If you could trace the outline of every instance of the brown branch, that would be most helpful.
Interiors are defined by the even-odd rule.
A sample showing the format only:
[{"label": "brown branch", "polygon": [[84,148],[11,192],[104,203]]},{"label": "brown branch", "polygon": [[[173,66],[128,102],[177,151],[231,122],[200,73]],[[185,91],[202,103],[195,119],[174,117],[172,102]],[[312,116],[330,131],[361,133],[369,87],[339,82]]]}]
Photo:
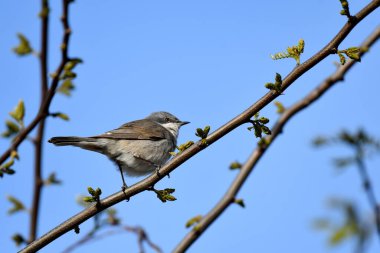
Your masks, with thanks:
[{"label": "brown branch", "polygon": [[[47,118],[42,118],[38,126],[38,130],[36,138],[34,140],[35,150],[34,181],[33,198],[31,210],[30,215],[30,226],[29,237],[28,241],[31,242],[35,240],[37,236],[38,219],[40,198],[41,194],[41,190],[43,186],[42,173],[42,143],[44,134],[45,124],[45,119]],[[49,16],[49,5],[48,0],[40,0],[43,2],[41,4],[42,8],[40,13],[41,23],[41,50],[39,55],[41,78],[41,105],[45,99],[48,88],[48,68],[47,64],[48,54],[48,38]]]},{"label": "brown branch", "polygon": [[[118,192],[100,201],[98,205],[94,205],[82,211],[56,227],[20,251],[21,252],[34,252],[42,248],[57,238],[78,226],[82,223],[96,214],[107,208],[133,196],[151,187],[176,168],[196,154],[222,137],[246,122],[255,114],[275,99],[280,94],[270,91],[249,108],[221,127],[215,131],[204,140],[199,141],[180,154],[175,157],[159,170],[159,173],[155,173],[135,184],[123,191]],[[320,51],[304,63],[296,67],[283,81],[282,92],[286,89],[296,80],[308,70],[317,64],[337,49],[339,45],[347,36],[357,24],[373,11],[380,6],[380,0],[373,0],[358,13],[356,15],[354,21],[347,22],[332,40]]]},{"label": "brown branch", "polygon": [[93,229],[89,232],[79,240],[65,249],[62,253],[67,253],[71,252],[77,248],[84,245],[86,243],[92,242],[103,239],[110,236],[127,232],[131,232],[135,234],[136,234],[138,242],[139,247],[139,251],[140,253],[144,253],[145,252],[143,244],[145,241],[148,245],[148,246],[158,253],[161,253],[162,251],[157,245],[152,242],[147,234],[143,228],[136,226],[138,227],[127,226],[125,225],[121,226],[119,225],[117,230],[112,230],[104,232],[100,234],[95,235]]},{"label": "brown branch", "polygon": [[[357,63],[356,61],[350,60],[345,65],[341,66],[321,84],[317,87],[301,100],[289,108],[284,111],[272,129],[272,134],[266,137],[265,143],[269,143],[265,147],[261,146],[255,149],[241,169],[239,173],[223,197],[208,214],[203,217],[201,221],[197,224],[195,229],[191,230],[183,239],[174,250],[173,252],[183,252],[191,246],[213,222],[226,210],[229,205],[233,204],[237,194],[249,175],[253,170],[258,161],[280,133],[285,125],[293,116],[309,106],[318,99],[335,84],[344,79],[344,75],[351,69],[353,65]],[[362,43],[361,47],[367,49],[371,47],[376,40],[380,39],[380,26]]]},{"label": "brown branch", "polygon": [[60,80],[59,78],[61,75],[65,66],[69,59],[68,56],[68,48],[71,31],[68,21],[69,5],[72,2],[69,0],[63,0],[63,14],[61,18],[63,25],[64,29],[64,33],[62,42],[61,47],[61,61],[55,72],[51,75],[53,76],[50,86],[45,95],[40,105],[39,111],[35,117],[14,139],[11,145],[0,157],[0,165],[9,158],[12,151],[17,149],[20,144],[27,138],[29,134],[38,124],[42,120],[49,116],[49,108],[52,100],[54,96]]},{"label": "brown branch", "polygon": [[369,203],[372,209],[373,209],[375,221],[376,231],[379,239],[380,241],[380,206],[378,202],[377,201],[373,185],[371,182],[367,169],[362,158],[358,157],[357,157],[356,161],[363,186],[366,195]]}]

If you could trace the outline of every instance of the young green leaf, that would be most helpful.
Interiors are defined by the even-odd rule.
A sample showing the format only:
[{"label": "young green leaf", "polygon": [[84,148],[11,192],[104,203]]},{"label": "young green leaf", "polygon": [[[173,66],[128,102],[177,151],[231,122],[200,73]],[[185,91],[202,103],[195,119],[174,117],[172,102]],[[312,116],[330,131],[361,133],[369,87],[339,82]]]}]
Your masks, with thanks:
[{"label": "young green leaf", "polygon": [[65,79],[62,83],[57,90],[57,92],[67,96],[71,96],[71,92],[75,89],[75,87],[72,81],[72,79],[68,78],[70,79]]},{"label": "young green leaf", "polygon": [[89,186],[87,189],[89,194],[92,196],[95,196],[95,190],[91,187]]},{"label": "young green leaf", "polygon": [[16,246],[19,246],[25,243],[27,243],[26,239],[20,234],[15,234],[12,236],[12,240],[15,242]]},{"label": "young green leaf", "polygon": [[287,52],[282,52],[271,55],[271,57],[273,60],[277,60],[287,58],[292,58],[296,60],[297,65],[301,64],[300,63],[300,57],[301,55],[304,51],[305,43],[303,39],[300,39],[298,43],[298,45],[290,47],[287,48]]},{"label": "young green leaf", "polygon": [[8,210],[8,214],[13,214],[20,211],[25,211],[26,209],[22,202],[14,197],[12,196],[8,196],[7,198],[9,202],[11,202],[13,206]]},{"label": "young green leaf", "polygon": [[340,12],[341,15],[344,15],[348,17],[349,18],[351,18],[349,7],[349,4],[347,0],[340,0],[342,8],[342,10]]},{"label": "young green leaf", "polygon": [[361,60],[360,56],[361,50],[359,47],[352,47],[345,50],[346,55],[349,57],[349,58],[360,62]]},{"label": "young green leaf", "polygon": [[25,114],[25,106],[23,100],[20,100],[17,105],[14,109],[14,110],[9,113],[11,117],[15,119],[20,125],[23,125],[23,121]]},{"label": "young green leaf", "polygon": [[94,197],[86,196],[85,197],[84,196],[82,200],[87,203],[96,202],[96,199]]},{"label": "young green leaf", "polygon": [[157,190],[153,189],[157,195],[157,199],[158,198],[164,203],[168,201],[174,201],[177,199],[172,195],[171,194],[176,190],[172,188],[167,188],[163,190]]},{"label": "young green leaf", "polygon": [[235,199],[234,202],[235,203],[242,207],[243,208],[245,208],[245,204],[243,200],[244,199]]},{"label": "young green leaf", "polygon": [[33,49],[32,49],[28,40],[23,34],[19,33],[17,35],[19,39],[19,43],[18,46],[14,47],[13,50],[16,54],[20,56],[24,56],[29,54],[33,52]]},{"label": "young green leaf", "polygon": [[190,219],[186,222],[185,227],[188,228],[193,226],[198,223],[202,220],[202,215],[198,215]]},{"label": "young green leaf", "polygon": [[62,183],[62,181],[58,179],[57,180],[56,174],[57,173],[54,172],[50,173],[50,174],[46,180],[44,180],[44,185],[58,185]]},{"label": "young green leaf", "polygon": [[344,55],[342,53],[338,52],[338,54],[340,61],[341,65],[344,65],[346,63],[346,59]]},{"label": "young green leaf", "polygon": [[16,134],[20,131],[20,129],[18,125],[12,121],[7,120],[6,123],[5,121],[6,127],[7,129],[1,134],[3,138],[8,138]]},{"label": "young green leaf", "polygon": [[277,101],[274,102],[274,103],[277,108],[277,111],[275,111],[279,114],[282,114],[285,110],[285,108],[281,102]]},{"label": "young green leaf", "polygon": [[51,113],[52,118],[53,117],[57,117],[63,120],[68,121],[69,121],[69,116],[66,114],[59,112],[55,113]]},{"label": "young green leaf", "polygon": [[229,167],[230,170],[234,170],[239,169],[242,167],[242,164],[236,161],[234,162],[232,162]]},{"label": "young green leaf", "polygon": [[83,63],[82,59],[78,58],[73,58],[69,60],[64,67],[65,72],[66,71],[70,71],[74,68],[75,68],[77,64]]}]

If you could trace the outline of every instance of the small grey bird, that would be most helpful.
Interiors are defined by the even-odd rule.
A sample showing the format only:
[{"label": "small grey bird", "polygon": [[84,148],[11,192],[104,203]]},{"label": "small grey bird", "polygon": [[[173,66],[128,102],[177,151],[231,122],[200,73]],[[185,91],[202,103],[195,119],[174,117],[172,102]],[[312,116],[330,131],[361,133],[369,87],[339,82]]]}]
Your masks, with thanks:
[{"label": "small grey bird", "polygon": [[167,112],[155,112],[144,119],[134,121],[124,124],[118,128],[100,135],[91,137],[76,137],[72,136],[66,137],[53,137],[48,141],[58,146],[65,146],[69,145],[79,147],[88,150],[98,152],[105,155],[117,164],[119,168],[123,182],[123,190],[127,187],[124,179],[123,172],[130,176],[140,176],[148,174],[158,169],[167,162],[170,157],[169,152],[173,152],[176,146],[179,128],[189,122],[185,121],[181,121],[173,115]]}]

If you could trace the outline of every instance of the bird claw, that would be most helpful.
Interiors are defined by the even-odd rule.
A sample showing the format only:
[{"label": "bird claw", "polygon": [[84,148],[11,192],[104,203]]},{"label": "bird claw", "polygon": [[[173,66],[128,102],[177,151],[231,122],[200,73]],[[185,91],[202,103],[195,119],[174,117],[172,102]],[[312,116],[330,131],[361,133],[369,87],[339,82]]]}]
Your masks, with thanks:
[{"label": "bird claw", "polygon": [[131,198],[127,196],[125,192],[125,190],[129,187],[124,183],[121,188],[121,189],[123,192],[126,198],[126,200],[128,203],[130,199]]},{"label": "bird claw", "polygon": [[161,175],[159,171],[161,167],[160,166],[156,166],[156,171],[155,169],[156,174],[160,179],[161,177]]}]

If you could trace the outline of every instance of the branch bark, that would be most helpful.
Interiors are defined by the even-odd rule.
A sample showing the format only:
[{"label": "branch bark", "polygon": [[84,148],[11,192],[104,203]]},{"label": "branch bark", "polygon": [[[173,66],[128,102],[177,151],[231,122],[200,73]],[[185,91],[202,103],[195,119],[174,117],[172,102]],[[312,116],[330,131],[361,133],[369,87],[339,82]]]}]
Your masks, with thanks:
[{"label": "branch bark", "polygon": [[[237,194],[259,160],[280,133],[285,125],[292,117],[306,108],[318,99],[335,84],[343,80],[345,75],[357,62],[350,59],[346,64],[341,66],[321,84],[309,93],[307,96],[284,111],[272,129],[272,134],[266,137],[266,143],[268,143],[265,147],[259,146],[256,148],[242,167],[239,173],[223,197],[214,207],[210,212],[206,214],[196,226],[196,228],[191,230],[182,240],[173,251],[177,253],[186,251],[203,233],[231,204],[233,204]],[[362,43],[361,48],[369,49],[376,41],[380,39],[380,26]],[[365,50],[362,55],[366,52]]]},{"label": "branch bark", "polygon": [[[102,200],[98,203],[75,215],[47,233],[20,251],[21,252],[34,252],[42,248],[57,238],[78,226],[83,222],[105,209],[148,189],[180,165],[202,150],[233,130],[239,126],[245,123],[255,114],[275,99],[280,94],[270,91],[250,107],[246,110],[215,131],[207,137],[205,141],[199,141],[183,152],[179,155],[175,157],[159,170],[159,173],[154,173],[150,176],[123,191],[118,192]],[[331,54],[335,52],[339,45],[359,22],[380,6],[380,0],[373,0],[359,12],[356,15],[353,19],[346,23],[333,39],[321,50],[308,60],[294,69],[283,81],[281,92],[287,89],[290,85],[307,71]]]},{"label": "branch bark", "polygon": [[[42,143],[44,134],[45,126],[45,122],[46,118],[42,118],[38,126],[38,130],[36,138],[34,140],[35,150],[35,154],[34,177],[33,198],[30,216],[30,226],[29,237],[28,241],[31,242],[35,240],[37,235],[38,221],[39,207],[41,192],[43,186],[42,173],[42,155],[43,149]],[[47,65],[48,53],[48,39],[49,17],[49,4],[48,0],[41,0],[41,4],[42,8],[40,13],[41,21],[41,50],[39,55],[41,78],[41,104],[42,104],[48,90],[48,69]]]}]

